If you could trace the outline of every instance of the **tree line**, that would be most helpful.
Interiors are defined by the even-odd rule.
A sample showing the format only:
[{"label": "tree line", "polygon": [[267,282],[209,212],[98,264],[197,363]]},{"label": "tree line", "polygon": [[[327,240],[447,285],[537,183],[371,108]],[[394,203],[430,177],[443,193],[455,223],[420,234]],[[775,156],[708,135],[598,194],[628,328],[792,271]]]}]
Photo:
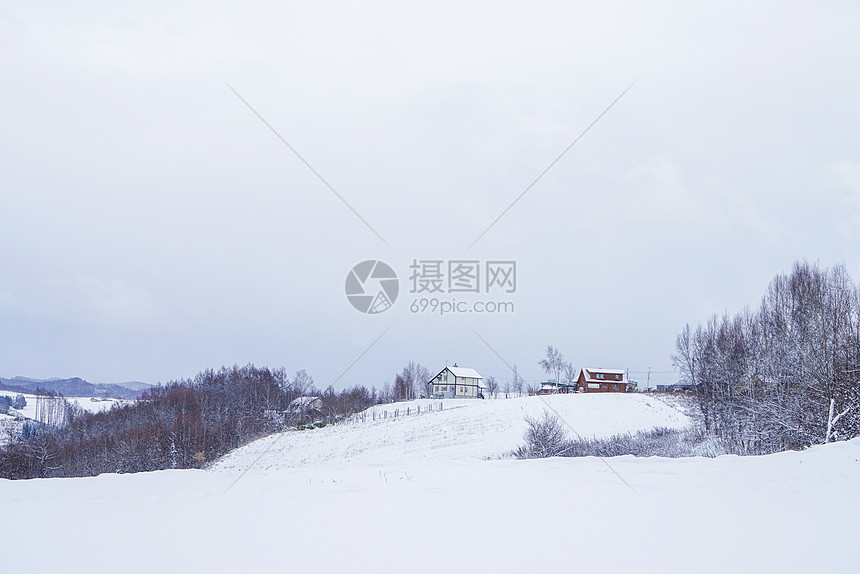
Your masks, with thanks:
[{"label": "tree line", "polygon": [[306,371],[300,371],[291,379],[283,368],[273,370],[248,365],[202,371],[192,379],[175,381],[147,390],[138,401],[95,413],[90,413],[56,395],[39,400],[44,412],[43,422],[27,421],[21,433],[10,431],[0,452],[0,477],[12,478],[91,476],[108,472],[136,472],[175,468],[199,468],[246,442],[295,425],[288,405],[297,397],[309,394],[320,396],[322,404],[322,416],[332,421],[367,408],[374,402],[373,393],[362,385],[338,392],[331,387],[319,393]]},{"label": "tree line", "polygon": [[747,309],[734,315],[712,316],[708,321],[693,328],[688,325],[677,335],[673,362],[680,371],[684,382],[694,385],[698,409],[706,430],[723,440],[739,453],[760,454],[789,449],[798,449],[836,439],[847,439],[860,435],[860,290],[842,265],[825,270],[813,264],[798,262],[790,273],[778,275],[772,280],[757,309]]},{"label": "tree line", "polygon": [[6,412],[9,408],[20,409],[26,407],[27,403],[26,399],[23,394],[18,393],[14,396],[4,395],[0,396],[0,412]]}]

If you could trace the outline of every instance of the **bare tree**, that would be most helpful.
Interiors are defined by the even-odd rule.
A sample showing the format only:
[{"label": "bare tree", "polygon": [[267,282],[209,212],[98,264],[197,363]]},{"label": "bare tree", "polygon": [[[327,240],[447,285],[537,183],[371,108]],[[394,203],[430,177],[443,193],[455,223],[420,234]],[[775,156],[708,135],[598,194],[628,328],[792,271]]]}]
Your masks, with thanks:
[{"label": "bare tree", "polygon": [[694,385],[705,428],[730,442],[738,452],[762,453],[801,448],[817,443],[860,435],[860,291],[841,265],[829,270],[805,263],[797,263],[790,274],[774,277],[757,311],[746,310],[733,316],[714,316],[694,330],[687,324],[677,337],[673,363],[680,370],[682,380]]},{"label": "bare tree", "polygon": [[429,369],[417,362],[409,361],[402,371],[401,376],[407,384],[411,385],[412,389],[410,398],[425,398],[429,396],[428,389],[428,385],[431,375]]},{"label": "bare tree", "polygon": [[495,398],[498,396],[499,386],[494,376],[489,376],[483,381],[486,386],[488,394]]},{"label": "bare tree", "polygon": [[512,389],[520,396],[522,395],[524,382],[520,376],[516,364],[514,364],[512,370]]},{"label": "bare tree", "polygon": [[61,394],[57,394],[52,391],[45,394],[36,396],[35,413],[35,420],[49,427],[60,427],[65,425],[68,421],[70,414],[71,405]]},{"label": "bare tree", "polygon": [[303,369],[296,372],[295,376],[291,384],[298,396],[302,396],[316,393],[313,378]]},{"label": "bare tree", "polygon": [[555,374],[556,384],[560,384],[561,373],[566,365],[563,354],[557,349],[550,345],[546,350],[546,357],[537,363],[549,374]]},{"label": "bare tree", "polygon": [[563,369],[563,380],[565,384],[575,386],[577,382],[577,376],[578,372],[574,367],[572,363],[566,362]]},{"label": "bare tree", "polygon": [[414,396],[414,389],[411,381],[407,381],[402,375],[398,374],[395,378],[395,382],[393,390],[393,401],[397,402],[411,400]]}]

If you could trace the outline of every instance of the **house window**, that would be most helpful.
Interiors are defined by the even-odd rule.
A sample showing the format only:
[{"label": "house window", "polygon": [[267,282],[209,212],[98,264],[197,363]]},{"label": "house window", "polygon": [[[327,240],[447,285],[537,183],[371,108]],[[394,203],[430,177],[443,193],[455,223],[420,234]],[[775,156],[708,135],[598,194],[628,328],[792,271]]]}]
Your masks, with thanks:
[{"label": "house window", "polygon": [[620,381],[621,380],[621,376],[620,374],[616,374],[615,379]]},{"label": "house window", "polygon": [[602,373],[598,373],[594,376],[598,379],[605,379],[605,375]]},{"label": "house window", "polygon": [[617,384],[615,384],[615,391],[618,391],[619,389],[619,385]]}]

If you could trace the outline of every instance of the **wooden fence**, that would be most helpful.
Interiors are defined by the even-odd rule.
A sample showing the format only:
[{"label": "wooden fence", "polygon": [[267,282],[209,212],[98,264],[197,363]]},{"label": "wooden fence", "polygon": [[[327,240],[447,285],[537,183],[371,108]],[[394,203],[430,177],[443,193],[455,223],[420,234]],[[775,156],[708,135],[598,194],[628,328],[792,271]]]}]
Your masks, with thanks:
[{"label": "wooden fence", "polygon": [[440,401],[437,403],[433,402],[423,406],[419,405],[413,407],[383,408],[375,407],[359,413],[354,414],[338,421],[337,424],[351,424],[380,421],[389,419],[393,420],[399,418],[437,411],[444,411],[444,401]]}]

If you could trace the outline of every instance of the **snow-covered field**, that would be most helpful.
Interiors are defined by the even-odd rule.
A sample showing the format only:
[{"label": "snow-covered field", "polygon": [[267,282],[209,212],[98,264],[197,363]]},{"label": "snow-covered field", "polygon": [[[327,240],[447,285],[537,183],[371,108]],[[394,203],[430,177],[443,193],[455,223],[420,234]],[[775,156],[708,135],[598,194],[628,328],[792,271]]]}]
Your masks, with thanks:
[{"label": "snow-covered field", "polygon": [[[90,412],[98,412],[109,409],[116,404],[120,405],[135,402],[126,400],[100,397],[65,397],[68,402],[77,404],[84,410]],[[36,410],[36,406],[39,399],[37,395],[24,394],[27,404],[24,408],[19,411],[22,415],[28,418],[35,418]],[[14,397],[18,393],[6,393]],[[0,394],[4,394],[1,390]]]},{"label": "snow-covered field", "polygon": [[[491,400],[460,399],[439,401],[423,400],[375,406],[376,421],[367,413],[365,421],[300,432],[292,431],[262,439],[235,451],[214,465],[215,469],[246,469],[256,458],[255,468],[280,469],[312,465],[367,464],[413,461],[445,462],[459,460],[480,460],[504,457],[521,444],[526,425],[525,416],[538,417],[545,411],[554,412],[566,422],[571,437],[575,432],[584,437],[605,436],[630,430],[649,429],[658,426],[681,428],[690,424],[689,419],[675,408],[651,396],[628,394],[578,394]],[[420,415],[415,414],[419,405],[422,411]],[[412,414],[404,417],[407,407]],[[436,410],[427,412],[431,405]],[[395,408],[399,416],[394,418]]]},{"label": "snow-covered field", "polygon": [[[23,394],[27,403],[23,409],[10,409],[8,414],[0,414],[0,445],[5,444],[9,431],[20,433],[23,422],[22,417],[35,420],[38,400],[41,398],[37,395]],[[75,403],[88,412],[99,412],[112,408],[112,406],[130,403],[135,401],[98,397],[65,397],[71,403]],[[0,391],[0,395],[7,395],[15,398],[19,393],[8,391]]]},{"label": "snow-covered field", "polygon": [[[856,517],[860,515],[860,439],[769,456],[673,459],[621,457],[603,461],[594,458],[529,460],[493,459],[521,443],[522,413],[540,414],[545,406],[539,397],[505,401],[487,401],[399,420],[286,433],[265,453],[276,436],[247,445],[205,471],[169,471],[79,479],[0,481],[0,502],[5,519],[0,522],[0,572],[42,571],[47,572],[512,572],[856,572]],[[627,395],[587,396],[551,397],[550,404],[566,417],[580,435],[600,435],[643,426],[684,424],[683,415],[648,397]]]}]

